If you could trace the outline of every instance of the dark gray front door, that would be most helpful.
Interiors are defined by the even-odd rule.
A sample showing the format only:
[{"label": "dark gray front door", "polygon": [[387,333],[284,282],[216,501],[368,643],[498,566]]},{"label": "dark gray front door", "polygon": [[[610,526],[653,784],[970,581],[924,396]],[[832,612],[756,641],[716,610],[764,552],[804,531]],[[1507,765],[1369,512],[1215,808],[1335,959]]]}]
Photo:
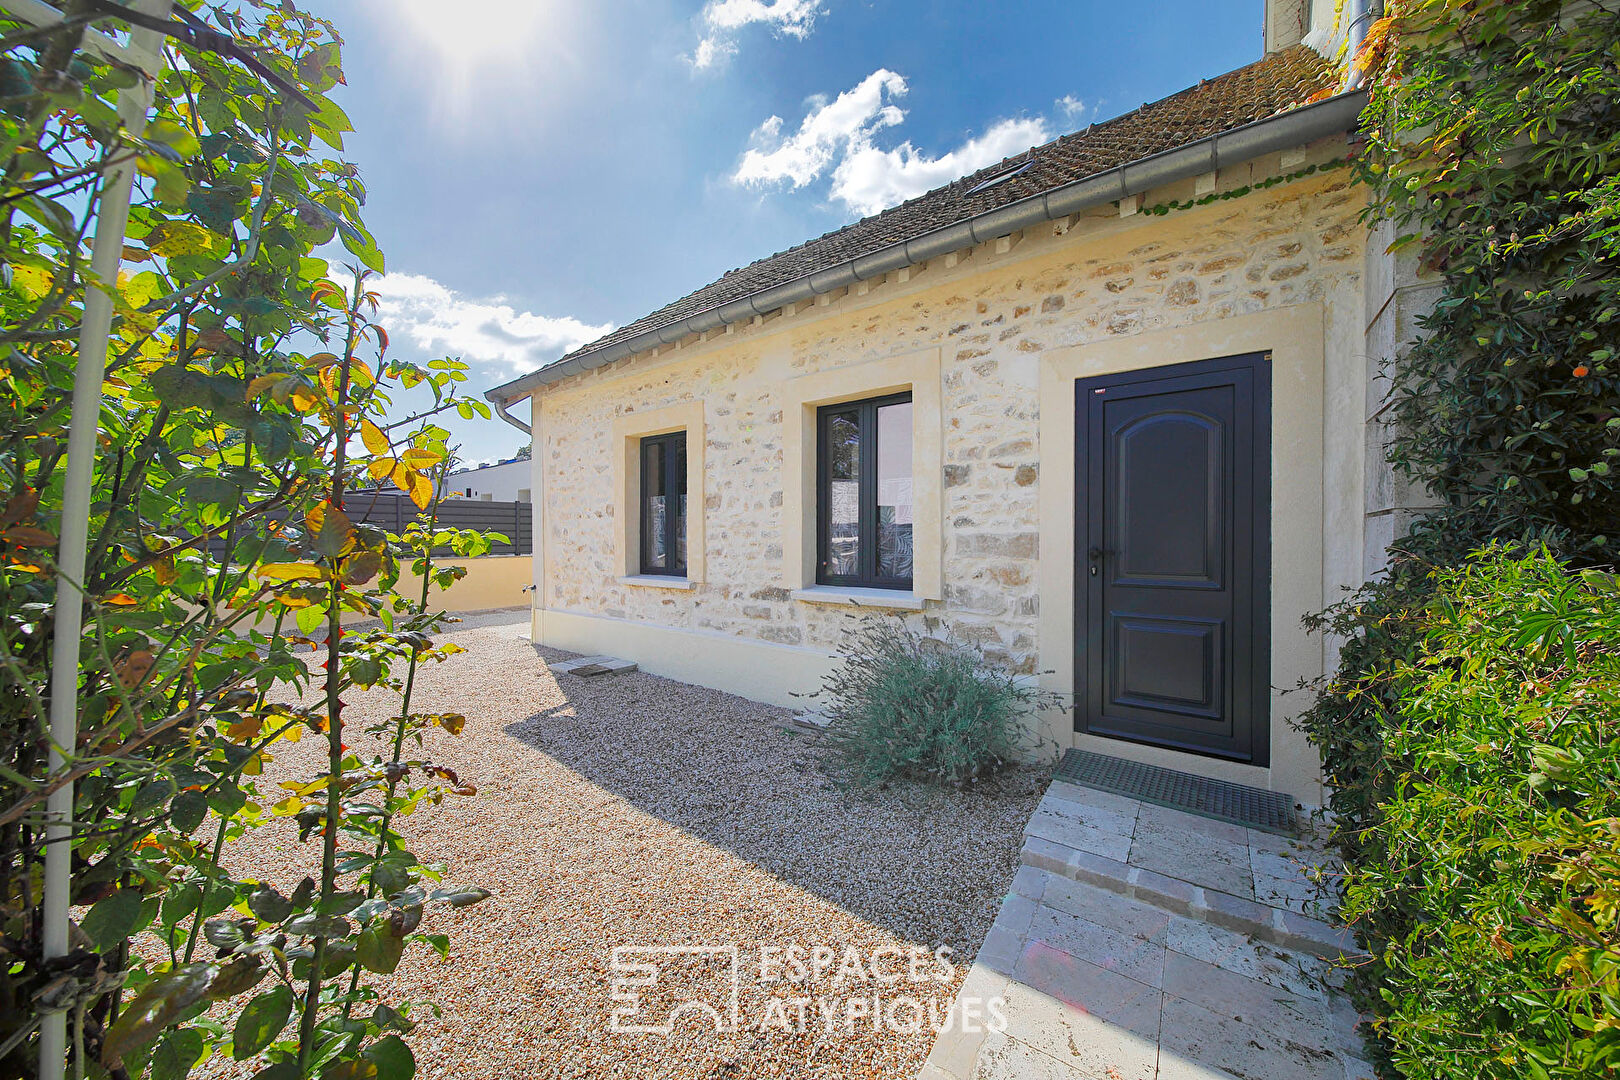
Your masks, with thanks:
[{"label": "dark gray front door", "polygon": [[1264,353],[1078,381],[1077,385],[1076,730],[1262,764],[1267,763],[1269,696],[1269,361]]}]

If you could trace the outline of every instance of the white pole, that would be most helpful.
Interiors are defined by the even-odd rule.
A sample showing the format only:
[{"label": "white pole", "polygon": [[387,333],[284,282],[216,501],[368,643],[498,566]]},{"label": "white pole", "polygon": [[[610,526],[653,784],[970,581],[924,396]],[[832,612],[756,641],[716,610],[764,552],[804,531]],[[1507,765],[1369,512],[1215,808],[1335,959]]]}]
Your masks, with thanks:
[{"label": "white pole", "polygon": [[[50,703],[51,743],[49,762],[52,775],[67,766],[69,755],[76,753],[79,661],[90,506],[106,356],[113,308],[111,298],[95,281],[115,288],[125,235],[134,173],[133,160],[110,167],[104,176],[90,263],[93,280],[86,287],[71,409],[54,615]],[[74,786],[70,782],[48,796],[42,922],[43,956],[48,960],[68,953],[68,915],[70,895]],[[126,57],[146,74],[135,86],[119,92],[119,113],[125,132],[138,137],[144,130],[162,57],[163,34],[154,30],[133,29]],[[66,1012],[54,1012],[41,1018],[39,1075],[42,1080],[62,1080],[66,1064]],[[136,0],[135,10],[167,20],[171,14],[172,0]]]}]

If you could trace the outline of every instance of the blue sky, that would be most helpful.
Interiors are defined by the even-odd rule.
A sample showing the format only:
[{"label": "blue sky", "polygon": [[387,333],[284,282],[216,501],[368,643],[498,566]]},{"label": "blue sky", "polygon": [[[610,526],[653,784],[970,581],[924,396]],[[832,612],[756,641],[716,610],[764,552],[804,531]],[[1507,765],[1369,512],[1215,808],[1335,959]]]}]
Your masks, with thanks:
[{"label": "blue sky", "polygon": [[[365,220],[386,252],[385,317],[396,350],[415,359],[457,354],[471,364],[478,393],[758,258],[813,237],[1037,143],[1127,110],[1259,57],[1262,0],[1160,0],[1135,5],[1078,0],[305,0],[342,29],[347,86],[335,94],[358,130],[345,147],[370,186]],[[508,456],[525,437],[495,421],[449,423],[470,462]]]}]

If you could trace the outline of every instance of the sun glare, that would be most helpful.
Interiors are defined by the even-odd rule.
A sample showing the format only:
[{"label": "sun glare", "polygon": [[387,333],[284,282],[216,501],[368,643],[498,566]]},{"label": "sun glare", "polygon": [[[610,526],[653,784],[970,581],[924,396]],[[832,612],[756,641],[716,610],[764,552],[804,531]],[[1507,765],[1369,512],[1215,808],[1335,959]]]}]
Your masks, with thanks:
[{"label": "sun glare", "polygon": [[550,0],[395,0],[387,9],[409,37],[438,54],[446,65],[466,73],[486,65],[503,66],[538,61],[549,51],[544,39],[556,31],[558,5]]}]

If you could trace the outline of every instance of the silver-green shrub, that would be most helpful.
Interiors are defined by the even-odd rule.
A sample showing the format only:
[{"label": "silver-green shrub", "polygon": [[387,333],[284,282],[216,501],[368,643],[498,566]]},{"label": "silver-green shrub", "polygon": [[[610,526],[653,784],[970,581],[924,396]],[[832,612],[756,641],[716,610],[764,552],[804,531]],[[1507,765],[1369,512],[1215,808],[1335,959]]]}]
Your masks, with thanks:
[{"label": "silver-green shrub", "polygon": [[901,776],[957,786],[993,772],[1007,764],[1030,739],[1021,720],[1026,713],[1056,703],[1056,696],[991,663],[978,648],[963,642],[929,636],[894,616],[863,616],[838,650],[839,663],[819,692],[831,742],[846,757],[855,780],[870,784]]}]

